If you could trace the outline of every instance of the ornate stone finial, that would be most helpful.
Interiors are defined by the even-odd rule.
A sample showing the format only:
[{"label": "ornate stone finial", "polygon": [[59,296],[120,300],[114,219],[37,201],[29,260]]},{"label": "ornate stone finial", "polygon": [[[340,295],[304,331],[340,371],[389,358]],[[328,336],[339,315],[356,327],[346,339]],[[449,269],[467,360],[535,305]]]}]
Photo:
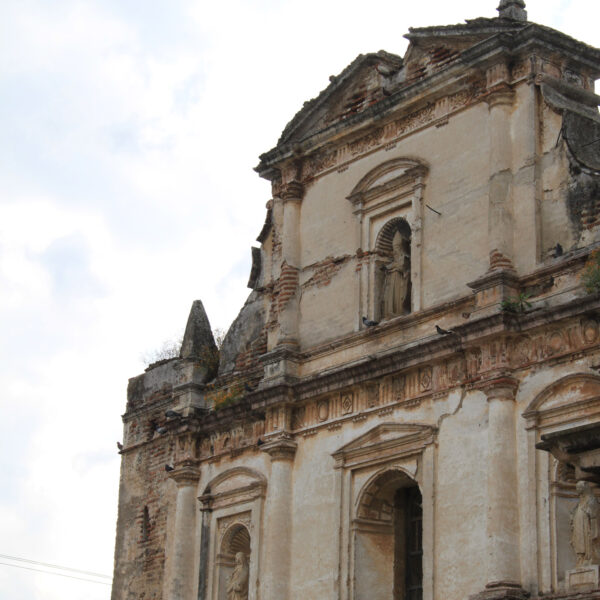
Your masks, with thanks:
[{"label": "ornate stone finial", "polygon": [[527,14],[525,2],[524,0],[501,0],[498,8],[497,8],[500,18],[510,19],[520,21],[527,21]]}]

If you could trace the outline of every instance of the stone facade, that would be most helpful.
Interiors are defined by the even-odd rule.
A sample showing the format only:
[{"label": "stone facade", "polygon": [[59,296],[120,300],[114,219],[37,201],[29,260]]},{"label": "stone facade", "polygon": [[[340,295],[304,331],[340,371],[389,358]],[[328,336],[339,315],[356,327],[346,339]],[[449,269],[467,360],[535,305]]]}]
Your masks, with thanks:
[{"label": "stone facade", "polygon": [[261,156],[257,171],[272,184],[265,223],[252,254],[251,294],[217,353],[202,304],[194,302],[180,358],[157,363],[130,381],[125,415],[113,599],[220,600],[442,600],[600,597],[596,544],[600,543],[596,489],[600,476],[600,294],[581,280],[600,246],[600,116],[593,83],[600,77],[600,51],[527,20],[524,0],[501,0],[498,18],[411,30],[404,58],[383,52],[360,56],[290,121],[275,148]]}]

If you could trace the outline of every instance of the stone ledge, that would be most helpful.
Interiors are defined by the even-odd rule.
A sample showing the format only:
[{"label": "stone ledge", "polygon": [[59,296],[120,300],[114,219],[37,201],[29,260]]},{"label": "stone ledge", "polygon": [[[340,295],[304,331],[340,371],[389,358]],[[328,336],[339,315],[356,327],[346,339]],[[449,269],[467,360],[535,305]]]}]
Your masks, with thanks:
[{"label": "stone ledge", "polygon": [[526,591],[518,584],[510,582],[495,582],[487,585],[485,589],[477,594],[469,596],[469,600],[526,600],[530,598],[530,594]]},{"label": "stone ledge", "polygon": [[600,588],[582,592],[563,592],[552,594],[542,594],[531,598],[530,600],[600,600]]}]

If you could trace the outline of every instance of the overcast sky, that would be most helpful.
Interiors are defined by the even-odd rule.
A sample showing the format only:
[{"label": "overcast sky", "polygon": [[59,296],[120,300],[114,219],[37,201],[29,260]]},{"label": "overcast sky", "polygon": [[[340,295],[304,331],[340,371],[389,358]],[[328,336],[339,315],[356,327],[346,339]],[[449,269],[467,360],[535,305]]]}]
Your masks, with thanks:
[{"label": "overcast sky", "polygon": [[[0,562],[45,570],[43,566],[6,559],[11,556],[112,575],[119,468],[115,442],[121,438],[127,379],[144,370],[141,355],[182,334],[192,300],[202,298],[213,326],[226,329],[246,299],[251,247],[263,224],[270,187],[251,170],[305,100],[314,96],[358,54],[383,49],[403,55],[407,27],[452,23],[479,16],[495,16],[496,0],[420,0],[232,0],[0,0],[0,460]],[[108,600],[111,587],[0,565],[0,600]],[[529,19],[553,27],[599,47],[600,3],[596,0],[529,0]]]}]

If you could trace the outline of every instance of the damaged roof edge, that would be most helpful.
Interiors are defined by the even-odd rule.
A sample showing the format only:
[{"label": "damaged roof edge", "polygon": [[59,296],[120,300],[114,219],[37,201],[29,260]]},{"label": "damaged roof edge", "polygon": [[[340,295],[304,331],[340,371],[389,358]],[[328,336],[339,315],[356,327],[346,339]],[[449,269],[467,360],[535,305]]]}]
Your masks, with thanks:
[{"label": "damaged roof edge", "polygon": [[316,97],[304,103],[303,108],[299,110],[289,123],[285,127],[278,141],[278,145],[285,142],[293,132],[295,130],[310,117],[316,105],[329,97],[339,86],[344,81],[348,79],[355,70],[359,67],[372,62],[383,60],[391,64],[394,69],[401,69],[403,62],[402,57],[382,50],[377,52],[365,54],[359,54],[348,66],[344,68],[340,74],[330,77],[330,84]]},{"label": "damaged roof edge", "polygon": [[[600,49],[595,48],[548,27],[532,23],[526,23],[508,30],[502,30],[462,51],[458,61],[440,71],[397,91],[376,105],[339,123],[335,123],[302,140],[301,144],[306,144],[312,150],[326,140],[323,139],[355,125],[363,124],[375,115],[383,113],[404,99],[421,92],[423,87],[429,87],[435,80],[444,79],[454,72],[457,63],[463,66],[484,60],[498,50],[514,54],[522,51],[532,43],[540,43],[547,47],[557,47],[568,54],[572,60],[584,65],[593,71],[595,76],[600,77]],[[306,103],[286,127],[288,134],[304,122],[326,101],[341,82],[345,80],[364,58],[381,58],[382,52],[376,54],[360,55],[317,97]],[[298,142],[283,142],[284,134],[274,148],[260,155],[260,161],[254,170],[262,177],[271,180],[279,176],[279,171],[274,165],[293,156],[293,148]],[[395,57],[401,62],[401,57]]]}]

